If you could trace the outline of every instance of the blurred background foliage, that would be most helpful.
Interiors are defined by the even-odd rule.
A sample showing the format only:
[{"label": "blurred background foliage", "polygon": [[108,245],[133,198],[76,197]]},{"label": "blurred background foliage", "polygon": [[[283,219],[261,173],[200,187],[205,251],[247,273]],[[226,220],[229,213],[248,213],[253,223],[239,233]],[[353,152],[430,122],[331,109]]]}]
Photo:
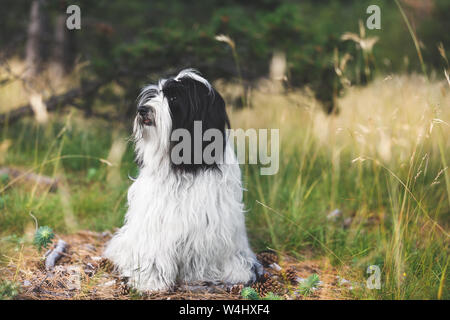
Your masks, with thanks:
[{"label": "blurred background foliage", "polygon": [[[46,24],[51,26],[70,4],[78,4],[81,9],[81,30],[70,31],[74,39],[71,51],[78,62],[89,61],[89,66],[84,69],[84,77],[113,78],[126,90],[126,101],[133,101],[139,87],[162,74],[172,73],[181,68],[194,66],[210,79],[224,78],[228,79],[240,76],[230,46],[215,40],[215,35],[224,34],[234,40],[242,76],[245,83],[267,75],[271,58],[275,51],[285,52],[287,63],[287,84],[294,87],[310,86],[329,112],[333,107],[333,95],[339,94],[342,87],[333,68],[336,55],[350,54],[349,69],[346,76],[352,84],[363,84],[378,74],[420,71],[420,63],[406,26],[394,1],[307,0],[299,1],[264,0],[236,1],[209,0],[205,1],[113,1],[101,0],[93,2],[86,0],[62,1],[55,0],[44,2]],[[403,0],[404,5],[420,42],[424,57],[429,67],[442,71],[443,61],[436,48],[441,41],[446,49],[450,48],[450,35],[442,30],[449,30],[450,2],[445,0],[423,1]],[[25,39],[29,17],[30,1],[4,0],[3,5],[9,9],[0,11],[1,30],[0,47],[6,48],[9,55],[24,55]],[[372,72],[369,77],[361,71],[364,63],[362,55],[355,42],[342,40],[341,36],[346,32],[359,33],[358,19],[365,23],[368,16],[365,9],[374,3],[381,8],[381,30],[366,30],[366,37],[379,37],[378,41],[369,56]],[[52,38],[48,35],[47,40],[51,44]],[[128,112],[133,109],[128,104]]]}]

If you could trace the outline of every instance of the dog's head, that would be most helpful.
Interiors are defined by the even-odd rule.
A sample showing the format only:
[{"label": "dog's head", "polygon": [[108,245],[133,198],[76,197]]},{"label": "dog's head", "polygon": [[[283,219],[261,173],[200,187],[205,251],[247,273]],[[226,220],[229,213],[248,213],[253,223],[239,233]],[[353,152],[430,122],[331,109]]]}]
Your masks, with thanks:
[{"label": "dog's head", "polygon": [[[223,153],[226,139],[225,130],[230,126],[223,99],[207,80],[201,76],[193,69],[184,69],[175,77],[160,80],[157,85],[151,85],[144,87],[138,99],[137,113],[134,124],[134,135],[136,140],[158,146],[156,151],[166,153],[169,158],[172,154],[172,149],[181,141],[174,141],[174,131],[181,129],[189,133],[190,139],[189,144],[191,148],[188,156],[184,155],[182,163],[172,161],[173,169],[194,172],[200,169],[217,168],[217,162],[211,163],[203,161],[203,152],[209,143],[202,139],[203,133],[209,129],[219,130],[222,136]],[[200,148],[195,147],[196,138],[199,144]],[[202,156],[200,162],[198,161],[200,151]],[[183,150],[181,155],[187,150]]]}]

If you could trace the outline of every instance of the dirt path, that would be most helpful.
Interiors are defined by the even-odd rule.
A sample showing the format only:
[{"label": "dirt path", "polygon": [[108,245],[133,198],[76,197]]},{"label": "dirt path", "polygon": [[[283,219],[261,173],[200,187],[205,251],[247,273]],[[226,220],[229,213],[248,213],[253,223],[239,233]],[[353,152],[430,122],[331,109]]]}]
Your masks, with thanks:
[{"label": "dirt path", "polygon": [[[45,270],[43,258],[43,253],[29,246],[25,246],[17,258],[11,258],[7,266],[0,271],[3,277],[20,283],[22,287],[18,299],[159,299],[241,299],[240,292],[243,286],[236,286],[229,290],[225,290],[219,286],[205,285],[195,290],[178,287],[169,292],[141,294],[129,289],[125,279],[121,279],[114,271],[109,261],[102,259],[101,255],[104,245],[111,236],[110,232],[104,233],[99,233],[88,231],[81,231],[76,234],[61,236],[69,245],[65,254],[51,272]],[[286,255],[276,259],[276,265],[269,267],[267,263],[265,269],[271,275],[254,287],[262,296],[270,290],[285,299],[348,299],[349,293],[348,288],[338,285],[337,271],[325,260],[318,260],[298,261]],[[308,296],[297,293],[298,284],[296,280],[306,278],[314,273],[318,275],[321,281],[319,286]]]}]

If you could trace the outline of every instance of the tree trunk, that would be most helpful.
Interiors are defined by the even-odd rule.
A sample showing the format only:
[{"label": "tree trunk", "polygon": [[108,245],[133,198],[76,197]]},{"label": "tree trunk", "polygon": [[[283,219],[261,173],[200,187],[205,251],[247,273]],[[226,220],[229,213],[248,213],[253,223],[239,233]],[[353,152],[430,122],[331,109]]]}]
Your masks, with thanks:
[{"label": "tree trunk", "polygon": [[57,16],[55,27],[54,38],[52,67],[54,72],[55,77],[61,78],[71,72],[74,66],[76,45],[75,38],[75,32],[68,30],[66,26],[66,15],[62,14]]},{"label": "tree trunk", "polygon": [[26,74],[27,78],[34,78],[42,68],[43,60],[44,60],[43,56],[44,44],[43,38],[45,30],[44,24],[43,13],[43,0],[33,0],[31,4],[29,21],[27,37],[26,50]]},{"label": "tree trunk", "polygon": [[31,5],[26,47],[26,69],[25,73],[26,83],[26,88],[29,92],[29,98],[30,104],[36,116],[36,120],[40,123],[45,123],[48,118],[48,114],[46,106],[43,100],[42,92],[37,87],[38,82],[36,78],[43,68],[43,64],[47,56],[48,42],[48,26],[46,14],[44,7],[45,0],[33,0]]}]

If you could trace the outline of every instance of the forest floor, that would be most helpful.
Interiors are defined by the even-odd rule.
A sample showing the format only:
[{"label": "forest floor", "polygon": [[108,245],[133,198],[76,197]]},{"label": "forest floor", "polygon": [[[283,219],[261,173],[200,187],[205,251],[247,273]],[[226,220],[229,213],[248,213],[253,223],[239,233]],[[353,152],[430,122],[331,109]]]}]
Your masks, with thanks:
[{"label": "forest floor", "polygon": [[[10,261],[1,271],[5,278],[21,284],[20,294],[15,299],[42,299],[49,300],[72,299],[159,299],[163,300],[178,299],[187,300],[242,299],[241,294],[242,285],[227,289],[209,284],[193,287],[179,286],[168,292],[151,293],[145,294],[137,292],[127,286],[126,280],[119,277],[114,271],[110,262],[102,258],[102,252],[105,244],[111,236],[110,232],[99,233],[90,231],[80,231],[71,235],[62,235],[57,237],[67,242],[68,246],[62,257],[51,271],[46,270],[44,263],[44,254],[29,246],[23,246],[20,252],[16,258],[10,257]],[[259,287],[266,285],[265,292],[272,291],[285,300],[311,299],[351,299],[351,291],[350,282],[339,277],[336,269],[325,259],[316,259],[300,261],[285,255],[280,255],[275,268],[266,265],[265,269],[270,275],[269,281]],[[313,274],[318,274],[321,283],[307,295],[298,293],[298,284],[292,277],[299,279],[305,279]],[[290,280],[286,278],[286,270],[290,270]]]}]

